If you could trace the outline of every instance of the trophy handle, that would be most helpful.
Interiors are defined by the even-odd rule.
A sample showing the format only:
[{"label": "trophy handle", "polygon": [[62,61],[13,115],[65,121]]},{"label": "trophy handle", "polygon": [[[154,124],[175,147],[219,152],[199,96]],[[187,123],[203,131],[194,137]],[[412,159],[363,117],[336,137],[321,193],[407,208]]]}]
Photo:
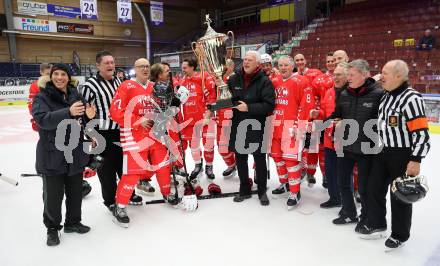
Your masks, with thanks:
[{"label": "trophy handle", "polygon": [[227,33],[227,37],[228,35],[231,39],[231,55],[229,59],[231,59],[233,57],[234,45],[235,37],[233,32],[232,31],[228,31]]}]

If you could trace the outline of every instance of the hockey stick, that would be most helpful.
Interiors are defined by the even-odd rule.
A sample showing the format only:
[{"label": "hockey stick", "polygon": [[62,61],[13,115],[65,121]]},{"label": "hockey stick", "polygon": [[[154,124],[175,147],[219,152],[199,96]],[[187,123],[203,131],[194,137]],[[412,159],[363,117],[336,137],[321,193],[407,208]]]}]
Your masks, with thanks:
[{"label": "hockey stick", "polygon": [[40,176],[42,175],[36,174],[30,174],[24,173],[19,176],[24,177],[29,177]]},{"label": "hockey stick", "polygon": [[[214,199],[231,197],[238,196],[239,194],[239,192],[227,192],[229,193],[214,194],[202,195],[197,197],[198,200],[203,200]],[[161,199],[159,200],[153,200],[145,202],[146,205],[157,204],[165,203],[165,200]],[[250,192],[252,195],[257,194],[258,194],[258,190],[254,190]]]},{"label": "hockey stick", "polygon": [[11,178],[5,176],[0,173],[0,180],[1,180],[14,186],[18,186],[18,181],[15,180]]}]

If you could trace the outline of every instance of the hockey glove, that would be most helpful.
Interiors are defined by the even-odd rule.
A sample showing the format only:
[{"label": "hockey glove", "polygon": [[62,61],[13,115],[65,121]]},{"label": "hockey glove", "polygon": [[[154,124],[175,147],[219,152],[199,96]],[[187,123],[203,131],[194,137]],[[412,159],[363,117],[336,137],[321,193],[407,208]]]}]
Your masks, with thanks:
[{"label": "hockey glove", "polygon": [[198,201],[196,195],[187,195],[183,196],[180,203],[180,207],[184,210],[190,212],[195,211],[198,207]]},{"label": "hockey glove", "polygon": [[86,168],[83,172],[83,178],[88,178],[92,177],[96,175],[96,171],[94,171],[94,170],[90,168]]}]

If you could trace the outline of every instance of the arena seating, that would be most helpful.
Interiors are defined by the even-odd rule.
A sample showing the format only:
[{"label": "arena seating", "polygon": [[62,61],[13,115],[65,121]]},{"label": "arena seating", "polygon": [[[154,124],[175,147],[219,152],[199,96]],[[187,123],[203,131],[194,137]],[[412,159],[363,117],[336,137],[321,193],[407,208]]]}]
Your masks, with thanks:
[{"label": "arena seating", "polygon": [[[349,5],[334,11],[328,20],[314,32],[309,34],[307,40],[301,41],[300,46],[292,49],[292,55],[300,52],[304,54],[312,67],[321,68],[325,67],[325,57],[328,52],[340,49],[346,50],[351,59],[362,58],[368,60],[371,66],[373,75],[378,73],[386,61],[399,58],[407,61],[410,67],[410,79],[413,86],[424,92],[440,92],[440,82],[430,80],[424,76],[440,75],[440,47],[431,51],[416,51],[415,47],[424,30],[428,28],[432,30],[434,36],[440,39],[440,6],[433,1],[427,0],[412,1],[408,0],[370,0],[370,1]],[[404,43],[400,46],[393,45],[396,39],[402,39]],[[414,39],[413,43],[404,44],[406,39]]]}]

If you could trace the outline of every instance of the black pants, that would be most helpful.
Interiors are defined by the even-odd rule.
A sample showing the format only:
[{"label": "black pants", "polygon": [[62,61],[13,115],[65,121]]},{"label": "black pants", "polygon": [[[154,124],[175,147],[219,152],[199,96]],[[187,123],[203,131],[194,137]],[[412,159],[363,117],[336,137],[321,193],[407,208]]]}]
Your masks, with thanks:
[{"label": "black pants", "polygon": [[48,228],[60,230],[62,228],[61,224],[62,218],[62,204],[65,193],[66,197],[66,212],[65,225],[72,225],[81,221],[82,190],[82,173],[71,176],[64,175],[50,176],[43,176],[43,196],[44,204],[43,221],[46,227]]},{"label": "black pants", "polygon": [[357,163],[358,169],[358,189],[361,199],[361,219],[366,219],[367,217],[368,207],[366,198],[367,186],[367,182],[371,167],[372,156],[352,153],[344,151],[344,157],[337,158],[337,166],[338,184],[342,200],[342,212],[347,216],[353,218],[357,216],[357,212],[352,190],[353,180],[352,176],[353,172],[354,164]]},{"label": "black pants", "polygon": [[[387,228],[386,213],[386,197],[389,185],[398,177],[401,177],[405,174],[411,151],[406,149],[396,149],[390,150],[384,149],[381,154],[375,156],[373,163],[368,185],[368,203],[369,207],[368,220],[369,225],[374,228]],[[410,233],[412,214],[412,204],[407,204],[400,201],[391,192],[391,207],[392,237],[401,241],[406,241],[410,237]]]},{"label": "black pants", "polygon": [[117,186],[117,177],[122,178],[122,165],[123,163],[122,148],[114,144],[114,142],[120,142],[120,130],[100,130],[99,133],[105,138],[106,142],[106,146],[104,151],[101,155],[104,157],[104,161],[103,165],[97,172],[101,185],[102,197],[106,206],[110,206],[110,205],[115,203],[115,199]]},{"label": "black pants", "polygon": [[[251,194],[251,187],[249,183],[248,154],[240,154],[235,152],[236,163],[239,177],[240,181],[240,195],[247,195]],[[261,153],[257,152],[252,154],[256,165],[256,181],[258,184],[258,194],[259,196],[263,195],[266,191],[267,187],[267,175],[266,154]]]},{"label": "black pants", "polygon": [[337,203],[341,202],[341,197],[338,185],[337,172],[337,156],[336,151],[328,148],[325,148],[325,175],[327,179],[328,188],[328,192],[330,197],[330,200]]}]

